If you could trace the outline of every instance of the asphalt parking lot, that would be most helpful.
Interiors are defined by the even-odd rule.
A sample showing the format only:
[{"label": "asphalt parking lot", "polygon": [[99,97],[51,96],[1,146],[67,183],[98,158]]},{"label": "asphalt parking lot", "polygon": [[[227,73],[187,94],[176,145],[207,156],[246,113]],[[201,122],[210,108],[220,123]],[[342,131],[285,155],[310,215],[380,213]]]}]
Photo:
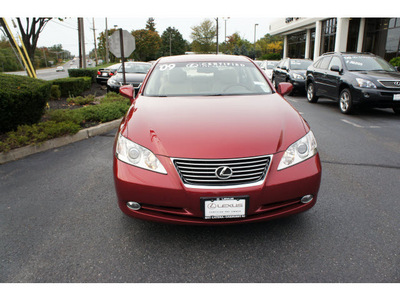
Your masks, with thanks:
[{"label": "asphalt parking lot", "polygon": [[35,155],[0,166],[0,282],[141,282],[220,283],[323,282],[327,283],[360,282],[398,283],[400,279],[400,226],[398,221],[400,213],[399,191],[400,173],[400,118],[387,109],[363,110],[352,116],[343,116],[334,102],[322,99],[316,104],[308,104],[304,96],[287,96],[288,100],[307,120],[316,136],[323,169],[322,181],[317,204],[311,210],[296,216],[255,224],[215,227],[178,226],[146,222],[129,218],[122,214],[117,205],[112,176],[112,147],[115,131]]}]

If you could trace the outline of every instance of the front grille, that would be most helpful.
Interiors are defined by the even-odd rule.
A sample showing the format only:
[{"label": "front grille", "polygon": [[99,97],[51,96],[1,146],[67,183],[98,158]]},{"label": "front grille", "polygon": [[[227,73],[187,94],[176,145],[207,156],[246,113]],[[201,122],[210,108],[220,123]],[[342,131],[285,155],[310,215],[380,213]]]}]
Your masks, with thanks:
[{"label": "front grille", "polygon": [[394,80],[389,81],[379,80],[379,81],[384,87],[389,88],[395,88],[400,89],[400,80],[392,81]]},{"label": "front grille", "polygon": [[215,187],[222,187],[246,185],[252,184],[256,185],[264,180],[273,155],[269,155],[263,156],[245,158],[225,159],[188,159],[176,158],[172,160],[184,184],[196,187],[196,186]]}]

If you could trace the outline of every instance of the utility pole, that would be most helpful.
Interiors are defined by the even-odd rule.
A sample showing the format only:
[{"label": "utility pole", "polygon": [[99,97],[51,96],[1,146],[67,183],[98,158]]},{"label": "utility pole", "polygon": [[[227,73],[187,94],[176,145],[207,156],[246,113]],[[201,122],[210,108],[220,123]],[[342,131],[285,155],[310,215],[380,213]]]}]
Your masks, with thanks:
[{"label": "utility pole", "polygon": [[95,23],[94,18],[92,18],[93,22],[93,26],[94,40],[95,53],[95,57],[96,67],[98,64],[97,49],[96,40],[95,27]]},{"label": "utility pole", "polygon": [[78,18],[78,31],[80,34],[80,61],[81,59],[80,67],[86,69],[86,61],[85,46],[84,29],[83,18]]},{"label": "utility pole", "polygon": [[216,30],[216,43],[217,45],[216,50],[216,54],[220,53],[219,52],[219,36],[218,27],[219,29],[218,22],[218,17],[214,20],[216,20],[216,25],[217,23]]},{"label": "utility pole", "polygon": [[81,69],[83,65],[82,64],[82,49],[81,42],[82,40],[81,35],[81,31],[80,18],[78,18],[78,34],[79,50],[79,68]]},{"label": "utility pole", "polygon": [[106,57],[106,63],[109,63],[109,42],[108,31],[107,18],[105,18],[105,27],[106,27],[105,31],[105,35]]}]

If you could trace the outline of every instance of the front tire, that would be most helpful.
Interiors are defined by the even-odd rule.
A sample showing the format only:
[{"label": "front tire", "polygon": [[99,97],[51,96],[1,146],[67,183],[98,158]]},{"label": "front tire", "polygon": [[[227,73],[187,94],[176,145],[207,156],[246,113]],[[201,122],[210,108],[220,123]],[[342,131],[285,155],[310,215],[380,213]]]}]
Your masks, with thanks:
[{"label": "front tire", "polygon": [[316,103],[318,101],[318,97],[315,94],[315,87],[313,83],[309,83],[307,87],[307,99],[309,103]]},{"label": "front tire", "polygon": [[339,105],[340,111],[344,114],[352,114],[352,113],[354,109],[354,104],[352,98],[351,93],[349,89],[346,88],[342,90],[339,97]]}]

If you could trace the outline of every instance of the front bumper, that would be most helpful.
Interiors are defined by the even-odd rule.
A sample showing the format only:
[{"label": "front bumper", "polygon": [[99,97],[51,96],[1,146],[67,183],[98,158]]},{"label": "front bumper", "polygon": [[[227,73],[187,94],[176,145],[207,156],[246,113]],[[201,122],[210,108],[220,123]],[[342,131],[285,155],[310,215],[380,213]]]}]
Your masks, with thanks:
[{"label": "front bumper", "polygon": [[[167,170],[168,175],[160,174],[138,168],[121,162],[114,155],[114,181],[119,205],[121,210],[126,214],[133,217],[146,220],[178,224],[205,225],[232,224],[262,221],[285,216],[302,212],[311,208],[316,202],[321,179],[321,166],[318,154],[299,164],[277,172],[278,165],[283,153],[274,154],[267,176],[261,185],[250,187],[215,189],[197,189],[185,187],[174,166],[170,159],[162,156],[157,156]],[[245,195],[249,196],[247,214],[245,218],[225,219],[204,219],[200,197],[232,197]],[[142,208],[136,211],[129,209],[125,203],[132,201],[140,203]],[[304,204],[299,200],[306,195],[313,195],[313,201]]]},{"label": "front bumper", "polygon": [[293,86],[293,90],[301,91],[305,91],[305,80],[295,79],[297,80],[291,79],[290,82]]},{"label": "front bumper", "polygon": [[400,100],[394,100],[394,95],[400,95],[400,89],[396,90],[382,89],[372,89],[360,88],[352,87],[352,95],[354,103],[357,104],[367,105],[375,107],[387,108],[391,108],[395,106],[400,106]]}]

